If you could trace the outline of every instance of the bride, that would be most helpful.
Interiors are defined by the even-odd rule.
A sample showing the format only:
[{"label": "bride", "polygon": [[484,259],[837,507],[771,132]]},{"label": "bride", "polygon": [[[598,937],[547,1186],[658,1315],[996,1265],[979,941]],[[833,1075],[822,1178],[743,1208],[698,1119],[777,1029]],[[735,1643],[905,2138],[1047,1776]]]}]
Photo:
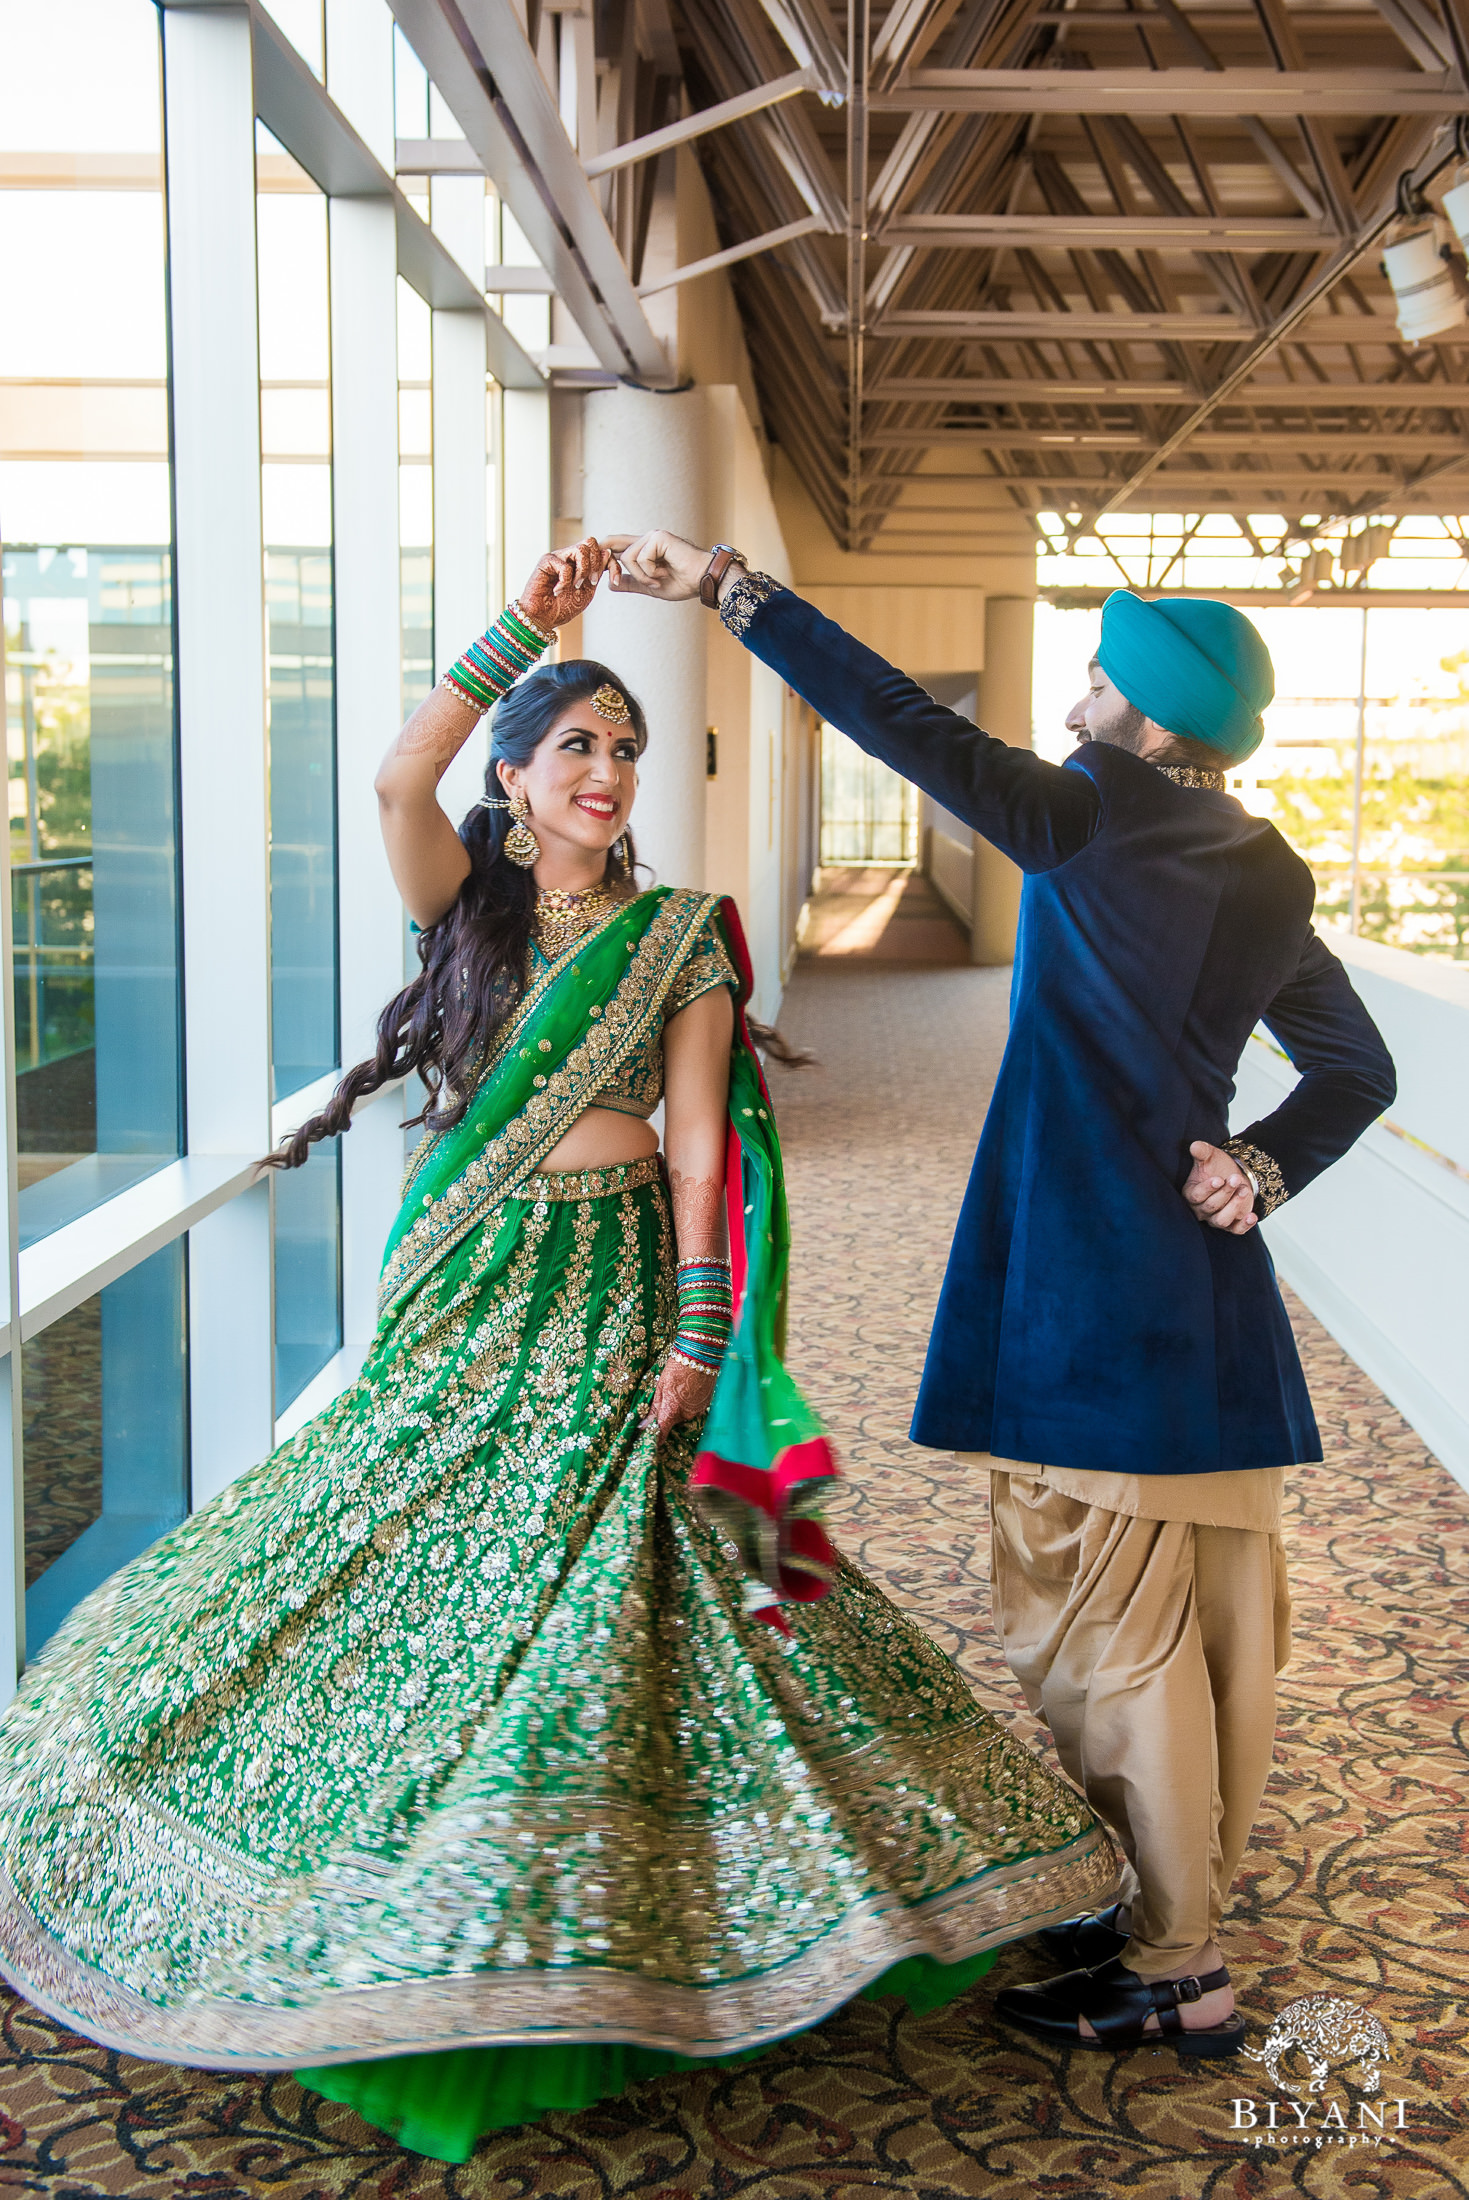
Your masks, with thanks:
[{"label": "bride", "polygon": [[[417,1073],[430,1095],[382,1273],[379,1325],[360,1378],[296,1437],[82,1602],[29,1671],[0,1726],[0,1970],[34,2004],[109,2047],[200,2069],[287,2069],[429,2156],[463,2161],[482,2132],[592,2102],[656,2072],[749,2052],[813,2024],[854,1994],[900,1992],[925,2009],[968,1986],[1001,1943],[1096,1906],[1113,1884],[1112,1850],[1086,1805],[979,1707],[946,1657],[831,1546],[816,1515],[833,1466],[824,1436],[782,1363],[788,1224],[774,1116],[745,1015],[751,972],[734,904],[692,888],[640,888],[629,826],[648,729],[627,685],[600,663],[536,661],[596,589],[607,555],[589,542],[541,561],[527,588],[410,718],[376,782],[395,879],[419,931],[420,972],[382,1014],[376,1051],[272,1161],[294,1167],[383,1083]],[[486,794],[456,832],[436,798],[440,777],[487,709],[495,710]]]}]

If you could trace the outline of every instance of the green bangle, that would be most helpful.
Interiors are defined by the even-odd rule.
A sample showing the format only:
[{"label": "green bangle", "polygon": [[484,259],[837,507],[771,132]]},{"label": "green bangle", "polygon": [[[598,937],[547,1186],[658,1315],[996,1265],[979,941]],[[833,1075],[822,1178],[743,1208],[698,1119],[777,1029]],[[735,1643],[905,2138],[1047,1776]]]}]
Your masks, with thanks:
[{"label": "green bangle", "polygon": [[444,682],[481,714],[489,711],[515,683],[533,668],[555,637],[542,633],[514,603],[503,611],[491,627],[460,656],[444,675]]}]

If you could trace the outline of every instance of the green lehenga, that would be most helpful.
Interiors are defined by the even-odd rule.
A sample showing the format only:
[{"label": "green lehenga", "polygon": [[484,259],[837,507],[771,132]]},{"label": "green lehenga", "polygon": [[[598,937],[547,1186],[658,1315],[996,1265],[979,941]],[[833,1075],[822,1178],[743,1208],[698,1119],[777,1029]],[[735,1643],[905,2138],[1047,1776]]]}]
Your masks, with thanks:
[{"label": "green lehenga", "polygon": [[[1112,1850],[1086,1805],[979,1708],[949,1661],[860,1574],[840,1562],[822,1599],[798,1605],[826,1571],[810,1510],[813,1425],[771,1363],[780,1324],[760,1296],[782,1287],[778,1148],[747,1064],[733,1080],[737,1203],[760,1223],[732,1357],[734,1402],[716,1400],[718,1515],[696,1500],[694,1432],[644,1425],[674,1324],[674,1239],[659,1162],[554,1177],[536,1173],[565,1124],[656,1023],[714,903],[667,891],[642,897],[560,961],[521,1006],[460,1127],[421,1157],[389,1249],[380,1326],[361,1378],[296,1438],[85,1600],[32,1668],[0,1726],[0,1967],[24,1995],[87,2034],[146,2057],[209,2068],[293,2068],[425,2152],[462,2160],[480,2130],[602,2097],[651,2072],[748,2052],[804,2028],[860,1991],[903,1990],[917,2007],[969,1983],[988,1949],[1105,1898]],[[740,1555],[765,1566],[753,1590]]]}]

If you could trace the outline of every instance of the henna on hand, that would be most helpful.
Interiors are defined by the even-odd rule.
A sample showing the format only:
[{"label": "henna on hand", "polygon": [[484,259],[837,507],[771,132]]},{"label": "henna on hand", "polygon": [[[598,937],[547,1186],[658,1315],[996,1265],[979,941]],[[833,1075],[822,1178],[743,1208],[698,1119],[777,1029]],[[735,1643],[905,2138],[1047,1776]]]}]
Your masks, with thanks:
[{"label": "henna on hand", "polygon": [[673,1169],[669,1178],[675,1233],[681,1259],[725,1258],[727,1242],[723,1204],[724,1183],[721,1177],[695,1177]]},{"label": "henna on hand", "polygon": [[645,1425],[653,1424],[661,1435],[683,1422],[700,1418],[706,1413],[712,1400],[717,1378],[714,1371],[698,1369],[670,1358],[659,1375],[651,1410]]},{"label": "henna on hand", "polygon": [[540,559],[518,600],[526,616],[544,628],[557,629],[580,616],[591,601],[611,556],[593,536],[565,551],[548,553]]}]

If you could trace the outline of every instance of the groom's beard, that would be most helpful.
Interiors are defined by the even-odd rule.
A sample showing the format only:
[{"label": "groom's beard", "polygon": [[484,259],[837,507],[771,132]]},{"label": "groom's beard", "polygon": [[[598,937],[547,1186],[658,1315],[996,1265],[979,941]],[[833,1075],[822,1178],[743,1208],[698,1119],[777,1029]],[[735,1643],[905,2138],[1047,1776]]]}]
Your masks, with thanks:
[{"label": "groom's beard", "polygon": [[1147,723],[1146,714],[1130,704],[1123,703],[1111,718],[1100,723],[1093,722],[1085,737],[1108,745],[1114,745],[1134,753],[1140,753],[1144,742],[1144,729]]}]

